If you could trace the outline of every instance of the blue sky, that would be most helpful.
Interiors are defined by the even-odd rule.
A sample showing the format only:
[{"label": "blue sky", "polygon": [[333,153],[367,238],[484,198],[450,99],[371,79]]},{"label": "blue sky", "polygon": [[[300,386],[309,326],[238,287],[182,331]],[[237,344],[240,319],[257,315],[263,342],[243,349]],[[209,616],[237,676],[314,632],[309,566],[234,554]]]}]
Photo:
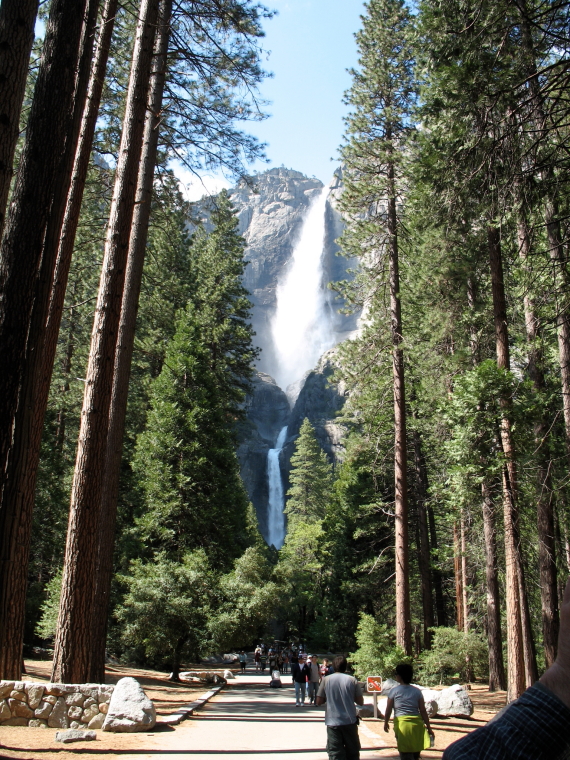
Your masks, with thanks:
[{"label": "blue sky", "polygon": [[[265,5],[278,11],[278,15],[265,22],[264,48],[271,52],[265,63],[265,69],[275,74],[261,85],[261,96],[271,102],[267,108],[270,118],[260,123],[245,125],[246,129],[268,145],[267,154],[271,166],[285,165],[328,183],[338,162],[338,150],[344,128],[342,119],[347,110],[342,101],[343,94],[350,86],[351,80],[347,69],[356,65],[357,57],[354,33],[360,28],[360,16],[364,10],[362,0],[264,0]],[[214,191],[228,182],[205,180],[205,184]],[[262,170],[268,167],[258,162],[252,169]]]}]

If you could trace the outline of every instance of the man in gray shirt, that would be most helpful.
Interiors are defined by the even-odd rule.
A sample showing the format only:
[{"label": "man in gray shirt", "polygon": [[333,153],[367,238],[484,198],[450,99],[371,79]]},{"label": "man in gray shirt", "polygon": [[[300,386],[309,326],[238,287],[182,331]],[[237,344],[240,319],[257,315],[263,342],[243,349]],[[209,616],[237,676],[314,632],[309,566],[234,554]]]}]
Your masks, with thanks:
[{"label": "man in gray shirt", "polygon": [[356,705],[363,705],[363,696],[362,691],[356,679],[346,674],[347,662],[346,658],[341,655],[333,659],[334,673],[323,678],[319,688],[316,700],[317,705],[326,704],[325,721],[327,729],[327,752],[330,760],[359,760],[360,746],[357,721]]}]

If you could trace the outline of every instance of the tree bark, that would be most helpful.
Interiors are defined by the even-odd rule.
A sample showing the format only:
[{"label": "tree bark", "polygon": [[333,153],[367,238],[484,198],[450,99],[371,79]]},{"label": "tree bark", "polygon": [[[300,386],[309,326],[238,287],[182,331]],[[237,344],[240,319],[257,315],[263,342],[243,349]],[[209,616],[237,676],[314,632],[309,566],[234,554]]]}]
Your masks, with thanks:
[{"label": "tree bark", "polygon": [[432,634],[430,630],[435,624],[431,572],[431,561],[428,522],[426,504],[428,496],[428,488],[427,471],[419,433],[414,429],[413,435],[415,472],[416,476],[416,487],[418,518],[419,546],[418,562],[420,574],[422,595],[423,627],[423,647],[427,649],[431,648]]},{"label": "tree bark", "polygon": [[396,643],[402,647],[407,654],[412,654],[410,598],[409,583],[408,511],[407,468],[406,412],[404,366],[402,344],[403,340],[400,293],[398,236],[394,168],[391,162],[388,168],[388,186],[387,219],[389,242],[390,282],[390,302],[393,368],[394,400],[395,441],[395,522],[396,606]]},{"label": "tree bark", "polygon": [[[515,699],[537,679],[536,665],[520,547],[516,460],[512,434],[510,398],[503,398],[500,403],[503,413],[500,425],[500,439],[505,462],[502,473],[506,584],[508,675],[508,701]],[[493,308],[495,329],[497,362],[499,368],[510,371],[510,357],[508,337],[508,328],[500,236],[498,228],[491,226],[488,230],[488,243],[492,288]]]},{"label": "tree bark", "polygon": [[457,521],[454,521],[453,526],[454,563],[455,591],[456,613],[456,622],[458,631],[463,631],[465,624],[464,617],[463,594],[463,578],[461,564],[461,551],[460,532]]},{"label": "tree bark", "polygon": [[74,683],[86,682],[89,672],[89,653],[99,529],[99,521],[108,427],[108,417],[112,387],[116,344],[141,150],[158,10],[158,0],[143,0],[137,27],[114,190],[107,233],[104,258],[90,350],[76,462],[73,480],[61,599],[54,653],[53,680]]},{"label": "tree bark", "polygon": [[[546,666],[550,667],[556,659],[558,639],[559,621],[553,496],[550,468],[551,464],[544,444],[549,431],[548,421],[543,417],[534,424],[534,434],[537,451],[536,463],[537,475],[537,519],[539,550],[539,569],[542,617],[543,642]],[[540,320],[536,313],[532,298],[527,290],[524,296],[525,325],[528,348],[528,371],[534,390],[538,394],[543,393],[546,387],[544,357],[542,349],[539,344],[541,329]],[[524,266],[528,266],[528,257],[531,251],[530,235],[523,208],[519,212],[518,232],[519,254]]]},{"label": "tree bark", "polygon": [[[72,117],[81,38],[87,0],[53,0],[43,50],[15,186],[0,248],[0,351],[4,366],[11,369],[0,376],[0,472],[4,481],[18,401],[38,272],[41,261],[45,233]],[[10,557],[3,557],[3,562],[10,562]]]},{"label": "tree bark", "polygon": [[486,568],[487,612],[487,635],[489,654],[489,691],[507,688],[503,659],[499,586],[494,506],[487,482],[483,481],[482,486],[483,508],[483,520]]},{"label": "tree bark", "polygon": [[135,336],[135,331],[149,223],[166,71],[172,0],[162,0],[156,39],[148,107],[145,123],[142,152],[131,238],[128,256],[115,359],[114,376],[109,415],[109,425],[102,500],[93,623],[89,681],[104,682],[105,670],[105,650],[109,600],[113,570],[114,539],[124,432],[130,375]]},{"label": "tree bark", "polygon": [[[436,605],[437,621],[437,626],[446,626],[448,621],[446,605],[443,590],[442,576],[438,567],[432,567],[432,574]],[[438,551],[438,543],[434,512],[429,503],[427,503],[426,508],[428,523],[431,549],[436,552]]]},{"label": "tree bark", "polygon": [[0,238],[4,227],[5,213],[13,172],[13,160],[19,132],[19,123],[28,73],[29,61],[34,39],[34,29],[39,0],[3,0],[0,6],[0,189]]},{"label": "tree bark", "polygon": [[[55,184],[50,198],[43,198],[48,204],[49,213],[41,214],[43,239],[40,254],[40,264],[33,282],[32,307],[28,314],[29,320],[26,327],[25,350],[21,357],[14,415],[10,423],[11,439],[6,461],[5,480],[1,495],[0,530],[3,571],[0,583],[0,676],[6,678],[19,678],[24,624],[28,560],[36,477],[41,435],[41,430],[34,430],[33,417],[39,358],[42,351],[45,317],[53,273],[54,256],[50,256],[49,242],[57,232],[65,204],[66,189],[74,153],[85,96],[92,53],[92,35],[96,20],[98,0],[90,0],[82,21],[82,31],[74,62],[72,100],[73,108],[62,126],[63,139],[54,173]],[[15,229],[9,226],[15,219],[10,216],[3,245]],[[37,167],[37,156],[29,156],[28,168]],[[60,46],[54,44],[54,49],[62,51]],[[34,146],[33,132],[29,139]]]}]

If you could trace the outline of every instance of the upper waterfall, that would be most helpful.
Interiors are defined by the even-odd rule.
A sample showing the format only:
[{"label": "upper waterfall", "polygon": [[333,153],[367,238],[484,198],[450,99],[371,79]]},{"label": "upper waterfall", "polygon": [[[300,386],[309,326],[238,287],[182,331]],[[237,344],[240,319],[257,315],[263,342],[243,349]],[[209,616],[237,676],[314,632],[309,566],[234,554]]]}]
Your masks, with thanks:
[{"label": "upper waterfall", "polygon": [[325,186],[313,198],[301,228],[298,240],[294,247],[290,263],[277,286],[276,309],[271,324],[271,330],[276,358],[275,378],[279,386],[283,389],[302,378],[304,374],[315,366],[321,355],[336,343],[333,322],[334,315],[326,297],[323,267],[323,256],[325,240],[325,214],[329,189]]}]

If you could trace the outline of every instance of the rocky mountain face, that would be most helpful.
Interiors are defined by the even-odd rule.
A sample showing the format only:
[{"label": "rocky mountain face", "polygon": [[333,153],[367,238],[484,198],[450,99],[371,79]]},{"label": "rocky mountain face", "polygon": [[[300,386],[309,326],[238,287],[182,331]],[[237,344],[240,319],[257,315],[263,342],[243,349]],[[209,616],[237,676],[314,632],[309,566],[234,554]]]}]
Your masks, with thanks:
[{"label": "rocky mountain face", "polygon": [[[283,427],[288,426],[286,441],[280,456],[284,492],[287,492],[290,461],[303,419],[307,416],[315,428],[320,444],[333,462],[342,456],[342,430],[336,419],[345,399],[343,389],[331,382],[338,351],[334,348],[324,354],[315,368],[288,389],[281,389],[273,379],[278,360],[271,327],[277,304],[277,289],[287,272],[311,202],[325,189],[322,182],[281,166],[256,175],[253,187],[243,182],[229,192],[239,221],[239,231],[247,242],[244,282],[253,304],[252,321],[256,336],[254,340],[261,351],[251,393],[245,403],[245,420],[240,424],[238,453],[243,481],[256,511],[262,536],[268,536],[267,520],[269,495],[267,465],[268,450],[273,448]],[[342,173],[338,169],[326,190],[327,196],[324,211],[324,240],[322,256],[322,294],[325,298],[328,323],[337,345],[357,328],[357,316],[339,314],[340,303],[334,292],[327,288],[328,283],[347,279],[352,263],[337,255],[339,248],[336,242],[344,230],[337,204],[342,188]],[[195,211],[208,224],[210,201],[205,200],[196,205]]]},{"label": "rocky mountain face", "polygon": [[[242,182],[230,194],[239,222],[239,230],[247,242],[246,256],[247,264],[244,281],[253,303],[252,322],[256,335],[255,342],[262,350],[258,365],[259,371],[274,376],[276,361],[271,328],[271,322],[276,306],[276,290],[287,269],[310,203],[323,188],[323,183],[315,178],[309,178],[299,172],[281,167],[271,169],[256,176],[253,188]],[[339,248],[335,242],[342,232],[343,224],[335,205],[343,183],[338,169],[329,186],[325,215],[325,239],[323,257],[323,289],[329,281],[345,280],[350,263],[337,255]],[[338,314],[339,305],[332,291],[326,290],[337,343],[356,328],[355,317]]]}]

